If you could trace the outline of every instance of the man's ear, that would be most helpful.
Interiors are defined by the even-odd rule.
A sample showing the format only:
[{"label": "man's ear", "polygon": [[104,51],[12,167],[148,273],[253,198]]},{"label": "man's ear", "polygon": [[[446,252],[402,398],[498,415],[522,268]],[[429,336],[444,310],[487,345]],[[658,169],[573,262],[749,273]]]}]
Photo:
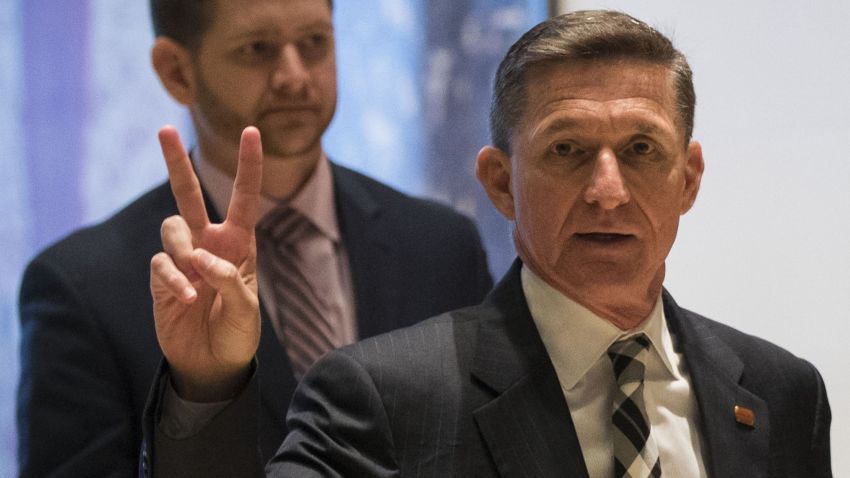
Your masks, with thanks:
[{"label": "man's ear", "polygon": [[703,155],[700,143],[696,141],[691,141],[687,148],[685,169],[684,173],[685,185],[683,196],[681,215],[689,211],[695,202],[699,191],[704,168],[704,164]]},{"label": "man's ear", "polygon": [[499,149],[491,146],[485,146],[478,152],[475,169],[476,175],[496,209],[509,220],[515,220],[514,199],[511,184],[512,172],[510,158],[506,153]]},{"label": "man's ear", "polygon": [[170,38],[161,36],[156,38],[151,51],[152,64],[162,84],[175,101],[185,106],[191,104],[194,100],[194,74],[192,66],[192,57],[188,49]]}]

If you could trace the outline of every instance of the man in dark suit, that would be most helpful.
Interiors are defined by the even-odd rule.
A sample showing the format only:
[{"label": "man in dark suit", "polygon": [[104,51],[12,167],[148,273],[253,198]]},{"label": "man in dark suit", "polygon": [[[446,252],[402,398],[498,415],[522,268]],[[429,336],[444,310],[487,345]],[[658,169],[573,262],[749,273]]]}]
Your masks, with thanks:
[{"label": "man in dark suit", "polygon": [[[290,433],[264,472],[271,477],[436,476],[619,477],[831,477],[829,440],[830,410],[822,380],[813,365],[772,344],[679,307],[663,288],[666,258],[675,239],[679,217],[693,207],[704,167],[700,144],[691,140],[695,100],[690,67],[668,39],[642,22],[620,12],[586,11],[559,16],[535,27],[513,45],[498,69],[490,120],[494,145],[483,148],[477,157],[476,173],[496,208],[515,224],[514,237],[520,258],[482,305],[465,308],[329,353],[307,373],[296,392],[287,420]],[[166,381],[197,382],[200,370],[185,361],[170,361],[156,385],[146,416],[146,468],[158,476],[263,474],[255,447],[257,379],[249,345],[210,381],[222,387],[200,387],[229,402],[188,440],[173,441],[161,424],[180,414],[159,399]],[[233,320],[245,329],[257,319],[248,276],[240,277],[227,260],[195,254],[207,285],[219,291],[223,307],[210,317],[199,313],[198,321]],[[181,268],[153,269],[152,284],[159,284]],[[168,320],[166,298],[180,295],[180,287],[156,298],[164,307],[156,320]],[[167,251],[177,247],[182,238],[164,236]],[[233,337],[230,346],[250,344],[249,336]],[[160,334],[164,347],[174,339]],[[250,204],[247,187],[241,195]]]},{"label": "man in dark suit", "polygon": [[[330,1],[317,0],[198,2],[163,0],[150,3],[158,36],[152,54],[154,66],[169,94],[189,108],[197,134],[197,147],[183,165],[197,170],[203,186],[205,208],[212,223],[226,214],[241,130],[246,124],[256,124],[265,135],[263,195],[269,209],[297,203],[338,237],[330,242],[337,263],[328,270],[306,263],[320,280],[339,279],[348,342],[407,325],[440,312],[479,302],[492,286],[483,251],[473,223],[443,206],[409,197],[353,171],[329,162],[322,153],[321,138],[333,114],[336,98],[334,48]],[[155,336],[149,280],[151,257],[162,248],[159,232],[163,220],[179,212],[168,184],[152,190],[103,223],[75,233],[40,254],[27,268],[21,289],[22,367],[18,404],[21,476],[127,476],[137,470],[141,436],[141,412],[161,354]],[[262,452],[269,458],[285,436],[284,415],[297,381],[284,334],[288,299],[271,291],[263,297],[262,318],[264,332],[257,354],[262,363],[258,370],[263,383],[259,434]],[[273,285],[268,275],[268,256],[259,252],[259,285]],[[165,146],[174,146],[177,134],[167,127],[162,134]]]}]

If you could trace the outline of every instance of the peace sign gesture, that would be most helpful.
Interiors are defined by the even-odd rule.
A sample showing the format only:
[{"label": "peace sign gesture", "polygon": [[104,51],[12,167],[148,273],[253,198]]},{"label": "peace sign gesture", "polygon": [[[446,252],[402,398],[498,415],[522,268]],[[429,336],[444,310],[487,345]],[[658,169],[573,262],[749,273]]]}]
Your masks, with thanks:
[{"label": "peace sign gesture", "polygon": [[173,385],[181,397],[195,401],[213,401],[231,398],[240,388],[247,375],[248,366],[258,347],[260,332],[259,306],[256,273],[256,252],[255,229],[261,183],[263,155],[259,131],[251,126],[242,132],[236,177],[226,218],[218,225],[209,222],[199,182],[177,132],[172,126],[164,126],[158,134],[167,167],[171,186],[180,214],[166,219],[162,224],[161,235],[164,250],[151,259],[151,282],[157,338],[171,369]]}]

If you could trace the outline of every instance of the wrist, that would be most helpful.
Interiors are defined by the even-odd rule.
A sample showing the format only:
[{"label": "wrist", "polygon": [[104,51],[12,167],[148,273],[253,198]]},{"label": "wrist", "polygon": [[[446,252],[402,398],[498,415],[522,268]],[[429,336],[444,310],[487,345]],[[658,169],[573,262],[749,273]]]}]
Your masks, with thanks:
[{"label": "wrist", "polygon": [[214,377],[192,377],[173,368],[170,379],[172,386],[179,397],[187,401],[203,403],[217,402],[234,399],[246,387],[253,373],[253,366],[250,365],[230,373],[218,374]]}]

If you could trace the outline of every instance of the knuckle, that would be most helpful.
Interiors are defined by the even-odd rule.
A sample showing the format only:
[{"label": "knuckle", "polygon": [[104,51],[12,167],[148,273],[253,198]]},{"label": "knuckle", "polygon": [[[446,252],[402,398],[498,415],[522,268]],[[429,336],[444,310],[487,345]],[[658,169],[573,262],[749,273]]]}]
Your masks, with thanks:
[{"label": "knuckle", "polygon": [[163,221],[160,230],[161,236],[164,237],[173,231],[177,229],[178,225],[178,221],[180,220],[180,216],[176,215],[172,215]]},{"label": "knuckle", "polygon": [[229,263],[225,262],[221,269],[223,279],[227,280],[229,282],[233,282],[239,278],[239,273],[235,266]]},{"label": "knuckle", "polygon": [[152,272],[157,272],[161,271],[165,266],[167,259],[167,254],[163,252],[156,253],[151,259],[150,266]]},{"label": "knuckle", "polygon": [[177,274],[173,273],[169,273],[165,278],[165,282],[172,288],[177,288],[181,286],[182,282],[181,277]]}]

